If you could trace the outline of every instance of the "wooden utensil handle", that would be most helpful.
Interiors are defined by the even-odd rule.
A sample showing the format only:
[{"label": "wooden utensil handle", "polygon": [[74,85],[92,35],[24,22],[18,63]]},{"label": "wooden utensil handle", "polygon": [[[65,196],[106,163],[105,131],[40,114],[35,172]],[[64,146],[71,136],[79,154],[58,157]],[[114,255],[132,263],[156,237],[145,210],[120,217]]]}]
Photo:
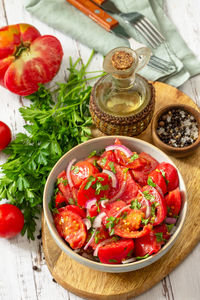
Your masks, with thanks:
[{"label": "wooden utensil handle", "polygon": [[94,2],[99,5],[103,4],[106,0],[91,0]]},{"label": "wooden utensil handle", "polygon": [[88,0],[67,0],[67,1],[81,11],[108,31],[110,31],[119,24],[117,20],[116,20],[92,2]]}]

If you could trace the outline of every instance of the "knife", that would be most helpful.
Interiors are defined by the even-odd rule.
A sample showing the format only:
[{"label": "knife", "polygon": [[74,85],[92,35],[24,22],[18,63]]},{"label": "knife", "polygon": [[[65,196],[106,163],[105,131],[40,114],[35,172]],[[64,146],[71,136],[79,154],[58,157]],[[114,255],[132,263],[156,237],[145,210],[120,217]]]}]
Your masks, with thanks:
[{"label": "knife", "polygon": [[93,0],[91,1],[95,3],[103,9],[107,11],[108,12],[118,14],[122,13],[121,12],[112,1],[102,0]]},{"label": "knife", "polygon": [[[113,33],[122,38],[128,40],[132,49],[134,49],[143,46],[141,47],[145,46],[141,44],[136,41],[131,37],[130,37],[124,29],[119,23],[119,22],[103,10],[98,6],[92,2],[88,0],[65,0],[68,2],[78,9],[97,23],[101,26],[108,31]],[[103,1],[101,0],[96,0],[96,2],[98,1],[99,3]]]}]

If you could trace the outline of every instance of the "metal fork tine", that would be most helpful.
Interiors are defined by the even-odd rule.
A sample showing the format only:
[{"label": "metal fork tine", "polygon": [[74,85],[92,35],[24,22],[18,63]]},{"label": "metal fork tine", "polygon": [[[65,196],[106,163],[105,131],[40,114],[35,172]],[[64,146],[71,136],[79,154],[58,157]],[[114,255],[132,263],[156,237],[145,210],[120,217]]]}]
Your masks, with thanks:
[{"label": "metal fork tine", "polygon": [[152,40],[152,39],[148,37],[150,36],[146,34],[139,24],[135,24],[135,28],[141,33],[150,45],[152,48],[156,48],[157,46],[157,44],[153,41]]},{"label": "metal fork tine", "polygon": [[149,34],[149,32],[140,21],[139,23],[138,21],[137,25],[134,26],[138,29],[138,32],[140,28],[140,32],[144,37],[145,39],[146,37],[146,41],[148,39],[149,44],[151,40],[151,44],[153,44],[155,49],[160,43],[157,42],[151,34]]},{"label": "metal fork tine", "polygon": [[145,16],[143,19],[148,25],[156,34],[158,36],[159,36],[162,41],[165,41],[165,38],[163,36],[156,28]]},{"label": "metal fork tine", "polygon": [[146,23],[144,19],[140,21],[149,33],[149,35],[150,35],[157,41],[157,45],[160,45],[158,44],[162,43],[163,40],[159,37],[157,36],[154,30],[152,30],[152,28],[147,24],[149,23]]}]

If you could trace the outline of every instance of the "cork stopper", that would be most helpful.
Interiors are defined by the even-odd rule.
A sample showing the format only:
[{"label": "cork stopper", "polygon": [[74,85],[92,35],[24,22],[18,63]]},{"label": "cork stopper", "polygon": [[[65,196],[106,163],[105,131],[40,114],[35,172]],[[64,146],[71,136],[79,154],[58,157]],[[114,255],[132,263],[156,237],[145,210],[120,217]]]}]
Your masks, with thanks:
[{"label": "cork stopper", "polygon": [[112,63],[112,66],[118,70],[126,70],[130,68],[133,64],[134,63],[134,59],[132,55],[130,53],[123,51],[118,51],[114,53],[111,59]]}]

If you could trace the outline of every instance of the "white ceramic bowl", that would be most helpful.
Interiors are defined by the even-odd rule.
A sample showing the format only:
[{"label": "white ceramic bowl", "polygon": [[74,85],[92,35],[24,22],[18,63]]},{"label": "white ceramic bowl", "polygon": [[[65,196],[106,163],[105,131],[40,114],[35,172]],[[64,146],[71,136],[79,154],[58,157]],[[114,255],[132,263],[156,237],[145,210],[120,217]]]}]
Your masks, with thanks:
[{"label": "white ceramic bowl", "polygon": [[155,158],[160,162],[166,162],[170,163],[176,167],[170,158],[160,150],[151,144],[135,138],[122,136],[107,136],[105,137],[95,138],[75,147],[64,155],[63,155],[50,172],[45,186],[43,198],[43,206],[45,219],[51,234],[57,244],[65,253],[78,262],[88,267],[101,271],[115,273],[127,272],[139,269],[149,265],[161,258],[165,254],[167,253],[174,243],[182,228],[185,220],[187,208],[187,197],[186,188],[182,176],[178,170],[179,179],[179,183],[182,199],[182,205],[179,218],[176,224],[177,229],[166,244],[161,249],[158,253],[151,256],[143,260],[134,262],[127,264],[105,264],[93,261],[83,257],[72,250],[59,235],[54,224],[51,212],[48,206],[54,191],[55,182],[56,182],[58,174],[65,169],[70,161],[75,157],[78,161],[88,156],[93,150],[103,150],[106,146],[114,144],[115,139],[118,137],[122,143],[133,151],[137,151],[139,153],[143,151],[146,152]]}]

